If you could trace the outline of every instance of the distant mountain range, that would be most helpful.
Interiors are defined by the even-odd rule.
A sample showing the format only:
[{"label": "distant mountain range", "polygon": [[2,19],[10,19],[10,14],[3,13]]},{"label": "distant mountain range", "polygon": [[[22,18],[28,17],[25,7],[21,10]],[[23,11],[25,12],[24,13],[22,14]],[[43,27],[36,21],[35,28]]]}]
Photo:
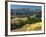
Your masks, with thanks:
[{"label": "distant mountain range", "polygon": [[21,8],[19,9],[11,9],[11,16],[18,15],[22,15],[20,16],[25,15],[25,16],[28,15],[26,16],[30,15],[31,16],[35,14],[40,14],[41,12],[41,10],[39,9],[32,10],[31,8]]}]

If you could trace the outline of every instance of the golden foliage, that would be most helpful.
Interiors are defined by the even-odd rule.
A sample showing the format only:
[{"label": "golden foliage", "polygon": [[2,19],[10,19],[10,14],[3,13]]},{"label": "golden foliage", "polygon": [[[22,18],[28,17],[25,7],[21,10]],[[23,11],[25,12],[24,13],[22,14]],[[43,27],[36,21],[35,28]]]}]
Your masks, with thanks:
[{"label": "golden foliage", "polygon": [[36,30],[40,30],[42,27],[42,23],[40,22],[33,24],[28,24],[22,27],[24,28],[28,31],[31,31],[34,30],[32,31]]}]

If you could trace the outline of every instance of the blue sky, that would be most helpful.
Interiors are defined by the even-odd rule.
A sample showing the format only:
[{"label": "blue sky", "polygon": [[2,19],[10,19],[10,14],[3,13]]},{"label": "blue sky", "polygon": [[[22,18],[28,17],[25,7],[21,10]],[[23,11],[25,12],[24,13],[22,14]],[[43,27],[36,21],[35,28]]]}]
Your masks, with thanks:
[{"label": "blue sky", "polygon": [[37,6],[25,5],[11,5],[11,9],[23,8],[27,8],[36,9],[40,9],[41,11],[41,6]]}]

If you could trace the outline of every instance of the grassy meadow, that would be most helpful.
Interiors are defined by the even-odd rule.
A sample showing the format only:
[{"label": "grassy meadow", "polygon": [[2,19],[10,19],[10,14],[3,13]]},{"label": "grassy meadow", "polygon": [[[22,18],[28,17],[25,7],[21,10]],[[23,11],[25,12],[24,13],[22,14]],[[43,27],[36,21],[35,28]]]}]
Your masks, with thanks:
[{"label": "grassy meadow", "polygon": [[18,32],[23,31],[38,31],[42,29],[42,23],[41,19],[36,17],[37,16],[29,16],[27,17],[19,18],[15,17],[13,18],[12,16],[11,23],[12,21],[11,28],[12,26],[11,31],[17,32],[18,30]]}]

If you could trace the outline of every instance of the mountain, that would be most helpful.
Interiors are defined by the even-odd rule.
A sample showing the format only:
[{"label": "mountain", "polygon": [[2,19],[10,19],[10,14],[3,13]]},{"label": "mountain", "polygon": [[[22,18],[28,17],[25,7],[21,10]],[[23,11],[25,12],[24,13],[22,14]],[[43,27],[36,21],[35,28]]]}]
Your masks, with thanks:
[{"label": "mountain", "polygon": [[21,15],[29,16],[30,15],[31,16],[35,14],[40,14],[41,12],[40,11],[42,10],[37,9],[33,10],[30,8],[21,8],[19,9],[11,9],[11,16],[19,15],[23,16]]}]

